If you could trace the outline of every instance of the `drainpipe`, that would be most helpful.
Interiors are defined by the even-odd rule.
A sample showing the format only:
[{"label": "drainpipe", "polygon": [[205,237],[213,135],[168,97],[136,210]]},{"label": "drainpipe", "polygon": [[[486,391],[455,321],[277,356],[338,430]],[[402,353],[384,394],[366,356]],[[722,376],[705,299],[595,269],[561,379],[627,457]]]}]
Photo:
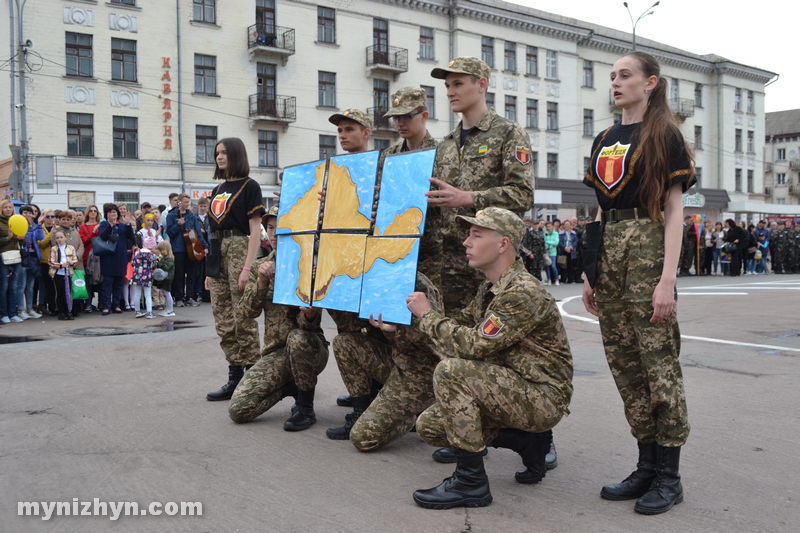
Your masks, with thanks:
[{"label": "drainpipe", "polygon": [[9,76],[10,80],[10,97],[11,139],[11,144],[16,146],[16,115],[15,100],[16,96],[15,89],[15,71],[16,59],[14,16],[13,2],[9,1],[9,6],[10,42],[9,40],[10,48],[9,54],[10,62]]},{"label": "drainpipe", "polygon": [[723,150],[722,127],[722,86],[721,73],[719,67],[718,62],[715,62],[715,69],[717,76],[717,144],[718,148],[717,153],[717,188],[722,190],[722,154]]},{"label": "drainpipe", "polygon": [[[454,41],[455,35],[455,14],[454,12],[455,0],[448,0],[449,10],[449,56],[450,60],[454,59],[454,49],[455,45]],[[449,116],[450,120],[449,128],[451,132],[455,127],[455,115],[451,108]]]},{"label": "drainpipe", "polygon": [[177,67],[178,111],[178,143],[180,167],[181,189],[181,193],[185,193],[186,183],[182,136],[182,66],[181,43],[181,0],[176,0],[176,5],[177,11],[176,15],[177,37]]}]

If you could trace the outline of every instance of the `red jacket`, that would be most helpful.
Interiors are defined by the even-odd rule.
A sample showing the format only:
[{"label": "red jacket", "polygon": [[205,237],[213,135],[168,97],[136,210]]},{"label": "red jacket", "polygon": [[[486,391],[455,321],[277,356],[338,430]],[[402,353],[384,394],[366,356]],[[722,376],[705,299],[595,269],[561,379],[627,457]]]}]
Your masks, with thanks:
[{"label": "red jacket", "polygon": [[88,260],[88,256],[92,249],[91,239],[96,236],[98,236],[99,226],[99,222],[93,225],[81,224],[78,231],[84,245],[83,260],[84,266]]}]

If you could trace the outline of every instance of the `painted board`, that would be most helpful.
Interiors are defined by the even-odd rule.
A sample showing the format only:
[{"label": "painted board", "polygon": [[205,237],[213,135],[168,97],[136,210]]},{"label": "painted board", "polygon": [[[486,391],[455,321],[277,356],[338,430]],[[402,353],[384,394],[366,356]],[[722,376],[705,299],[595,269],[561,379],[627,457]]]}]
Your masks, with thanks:
[{"label": "painted board", "polygon": [[277,235],[276,268],[274,282],[273,303],[297,306],[309,306],[312,281],[313,257],[315,234],[287,235]]},{"label": "painted board", "polygon": [[411,324],[411,313],[406,306],[406,298],[415,288],[420,238],[400,238],[370,237],[367,242],[360,306],[359,317],[368,318],[371,313],[376,319],[381,312],[384,322],[407,325]]},{"label": "painted board", "polygon": [[319,236],[319,248],[317,256],[316,274],[314,286],[313,306],[328,309],[354,312],[358,312],[363,272],[367,234],[352,234],[324,233]]},{"label": "painted board", "polygon": [[384,161],[381,180],[380,195],[375,224],[374,235],[418,235],[423,233],[427,206],[425,192],[430,190],[430,178],[432,174],[436,148],[403,153],[387,156]]},{"label": "painted board", "polygon": [[285,168],[281,186],[281,195],[276,227],[276,233],[280,235],[312,231],[317,231],[320,206],[318,193],[323,189],[325,176],[326,160],[321,160]]},{"label": "painted board", "polygon": [[326,196],[322,227],[323,230],[369,230],[372,208],[374,200],[378,166],[379,151],[354,153],[331,157],[328,168],[326,183]]}]

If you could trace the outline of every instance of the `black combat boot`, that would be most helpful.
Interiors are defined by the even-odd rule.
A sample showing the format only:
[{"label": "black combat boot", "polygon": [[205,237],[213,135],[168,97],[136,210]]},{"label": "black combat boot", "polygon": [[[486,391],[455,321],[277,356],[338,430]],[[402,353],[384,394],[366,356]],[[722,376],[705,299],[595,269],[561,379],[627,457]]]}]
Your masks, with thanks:
[{"label": "black combat boot", "polygon": [[492,447],[510,449],[516,452],[521,456],[523,464],[527,469],[515,472],[515,478],[519,483],[528,484],[534,484],[539,482],[546,476],[546,467],[545,458],[549,450],[552,434],[551,430],[539,433],[526,432],[518,429],[504,428],[499,431],[498,435],[492,443]]},{"label": "black combat boot", "polygon": [[546,469],[549,470],[556,468],[558,465],[557,454],[552,433],[552,430],[550,433],[550,440],[548,453],[546,455],[545,459]]},{"label": "black combat boot", "polygon": [[[369,379],[370,391],[370,395],[373,400],[382,388],[382,384],[371,378]],[[344,395],[338,396],[336,402],[338,406],[349,407],[353,407],[352,396],[348,394],[349,395]]]},{"label": "black combat boot", "polygon": [[637,499],[647,493],[656,476],[656,467],[658,456],[658,445],[654,442],[646,444],[638,442],[639,454],[639,459],[637,465],[637,469],[620,483],[604,486],[601,491],[601,497],[605,499],[617,501],[624,500]]},{"label": "black combat boot", "polygon": [[229,365],[228,382],[225,384],[218,390],[207,394],[207,401],[214,401],[229,400],[231,397],[236,387],[242,378],[244,371],[243,367],[239,365]]},{"label": "black combat boot", "polygon": [[311,388],[310,390],[297,389],[296,406],[298,408],[292,410],[292,414],[288,420],[284,423],[284,430],[289,431],[301,431],[307,429],[316,422],[315,411],[314,413],[313,404],[315,389]]},{"label": "black combat boot", "polygon": [[489,505],[492,501],[492,497],[487,476],[484,467],[482,452],[468,452],[464,450],[453,448],[456,458],[456,469],[453,475],[434,488],[415,491],[413,495],[414,501],[420,506],[430,509],[448,509],[456,507],[481,507]]},{"label": "black combat boot", "polygon": [[327,437],[334,440],[348,440],[350,435],[350,431],[363,412],[368,408],[372,400],[372,395],[366,395],[364,396],[356,396],[352,397],[353,411],[345,416],[345,422],[344,426],[334,428],[330,428],[326,430]]},{"label": "black combat boot", "polygon": [[659,458],[655,479],[647,492],[636,502],[634,510],[639,513],[649,515],[664,513],[677,504],[681,503],[684,498],[682,486],[680,479],[679,466],[681,447],[670,447],[658,446]]},{"label": "black combat boot", "polygon": [[[432,457],[435,461],[443,464],[447,464],[456,463],[456,456],[453,448],[447,447],[441,448],[433,452]],[[489,449],[485,448],[482,452],[481,452],[483,456],[487,455]]]}]

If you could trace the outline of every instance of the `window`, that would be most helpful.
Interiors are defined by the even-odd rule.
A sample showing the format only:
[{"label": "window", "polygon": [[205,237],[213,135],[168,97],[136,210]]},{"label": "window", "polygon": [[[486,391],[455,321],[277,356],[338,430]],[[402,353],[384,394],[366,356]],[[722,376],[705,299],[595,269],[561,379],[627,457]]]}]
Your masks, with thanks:
[{"label": "window", "polygon": [[787,183],[787,174],[785,173],[778,173],[776,176],[776,184],[779,185],[786,185]]},{"label": "window", "polygon": [[322,7],[318,7],[317,32],[317,41],[325,43],[335,43],[336,41],[335,10],[330,8]]},{"label": "window", "polygon": [[748,89],[747,94],[747,113],[753,113],[755,112],[754,103],[754,92]]},{"label": "window", "polygon": [[531,161],[532,171],[535,178],[538,174],[538,152],[536,151],[532,151],[531,154]]},{"label": "window", "polygon": [[435,88],[432,86],[426,86],[422,85],[421,88],[425,90],[427,99],[427,107],[430,119],[436,119],[435,110]]},{"label": "window", "polygon": [[698,189],[702,187],[702,168],[700,167],[695,167],[696,186]]},{"label": "window", "polygon": [[622,119],[622,114],[620,113],[614,113],[613,116],[613,121],[614,125],[621,123]]},{"label": "window", "polygon": [[93,143],[94,134],[93,125],[93,115],[80,113],[67,113],[67,154],[74,156],[94,156]]},{"label": "window", "polygon": [[591,164],[591,157],[583,157],[584,174],[588,174]]},{"label": "window", "polygon": [[748,131],[747,134],[747,152],[755,152],[754,139],[754,132],[752,131]]},{"label": "window", "polygon": [[517,43],[508,41],[506,41],[504,47],[504,70],[510,72],[516,73],[517,68],[516,65],[516,53]]},{"label": "window", "polygon": [[388,21],[384,19],[374,18],[373,21],[373,60],[375,64],[389,64],[388,25]]},{"label": "window", "polygon": [[557,52],[552,50],[547,50],[546,55],[546,77],[552,79],[558,79],[557,58]]},{"label": "window", "polygon": [[217,126],[212,126],[196,125],[196,162],[212,164],[215,162],[214,148],[217,141]]},{"label": "window", "polygon": [[547,131],[558,131],[558,104],[554,102],[547,102]]},{"label": "window", "polygon": [[703,141],[702,140],[702,126],[694,126],[694,140],[695,150],[702,150]]},{"label": "window", "polygon": [[777,151],[777,161],[781,161],[786,159],[786,149],[784,148],[778,148]]},{"label": "window", "polygon": [[262,130],[258,130],[258,144],[259,150],[258,155],[259,167],[269,167],[274,168],[278,167],[278,135],[276,131]]},{"label": "window", "polygon": [[197,22],[203,22],[211,24],[216,24],[215,8],[216,0],[193,0],[193,20]]},{"label": "window", "polygon": [[673,77],[670,84],[670,98],[672,101],[676,101],[679,99],[680,87],[679,80]]},{"label": "window", "polygon": [[547,178],[554,179],[558,179],[558,154],[554,153],[547,153]]},{"label": "window", "polygon": [[482,37],[481,52],[481,58],[490,68],[494,68],[494,39],[490,37]]},{"label": "window", "polygon": [[517,120],[517,100],[516,96],[505,96],[505,113],[504,115],[506,119],[516,122]]},{"label": "window", "polygon": [[742,91],[740,88],[736,88],[735,90],[734,105],[734,110],[737,111],[741,111],[742,109]]},{"label": "window", "polygon": [[779,198],[777,199],[776,200],[776,204],[781,205],[785,205],[786,203],[786,198]]},{"label": "window", "polygon": [[121,4],[131,6],[135,6],[135,0],[110,0],[111,5],[112,4]]},{"label": "window", "polygon": [[194,92],[202,94],[216,95],[216,57],[214,56],[195,54],[194,59],[194,77],[195,83]]},{"label": "window", "polygon": [[735,191],[738,192],[742,192],[742,170],[740,169],[735,169]]},{"label": "window", "polygon": [[129,213],[133,213],[139,208],[140,204],[139,199],[140,197],[138,192],[114,192],[114,204],[117,205],[121,203],[125,203],[128,207]]},{"label": "window", "polygon": [[332,135],[319,135],[319,158],[324,159],[336,155],[336,136]]},{"label": "window", "polygon": [[381,116],[390,109],[389,101],[389,80],[377,79],[377,78],[373,80],[373,105],[379,112]]},{"label": "window", "polygon": [[256,22],[259,26],[259,30],[262,30],[265,34],[274,35],[275,31],[275,0],[256,0]]},{"label": "window", "polygon": [[318,105],[324,107],[336,107],[336,73],[319,71],[318,76]]},{"label": "window", "polygon": [[694,95],[694,105],[697,107],[702,107],[703,103],[702,102],[702,84],[698,83],[695,84]]},{"label": "window", "polygon": [[79,34],[67,32],[66,35],[66,75],[73,76],[91,77],[93,74],[93,56],[92,43],[93,39],[92,35]]},{"label": "window", "polygon": [[390,141],[386,139],[381,139],[375,138],[373,141],[373,145],[375,150],[382,150],[386,149],[390,147]]},{"label": "window", "polygon": [[532,99],[527,99],[526,104],[526,128],[538,129],[538,100]]},{"label": "window", "polygon": [[112,68],[112,80],[135,82],[137,81],[137,73],[136,64],[137,60],[136,53],[136,41],[112,38],[111,50]]},{"label": "window", "polygon": [[495,95],[496,94],[487,92],[486,95],[486,103],[488,108],[494,109],[495,107]]},{"label": "window", "polygon": [[138,159],[138,119],[135,117],[127,117],[113,116],[113,158]]},{"label": "window", "polygon": [[747,192],[752,193],[754,192],[754,171],[752,170],[748,170],[747,173]]},{"label": "window", "polygon": [[435,59],[434,48],[434,28],[420,27],[419,44],[420,42],[419,57],[423,59]]},{"label": "window", "polygon": [[592,109],[583,109],[583,135],[587,137],[593,137],[594,135],[593,122],[594,124],[594,115]]},{"label": "window", "polygon": [[742,130],[740,129],[736,129],[735,132],[735,144],[734,148],[736,152],[741,152],[742,150]]},{"label": "window", "polygon": [[593,61],[583,60],[583,87],[590,88],[594,88],[594,78]]},{"label": "window", "polygon": [[526,51],[526,75],[533,76],[538,76],[538,48],[531,46],[527,46]]}]

